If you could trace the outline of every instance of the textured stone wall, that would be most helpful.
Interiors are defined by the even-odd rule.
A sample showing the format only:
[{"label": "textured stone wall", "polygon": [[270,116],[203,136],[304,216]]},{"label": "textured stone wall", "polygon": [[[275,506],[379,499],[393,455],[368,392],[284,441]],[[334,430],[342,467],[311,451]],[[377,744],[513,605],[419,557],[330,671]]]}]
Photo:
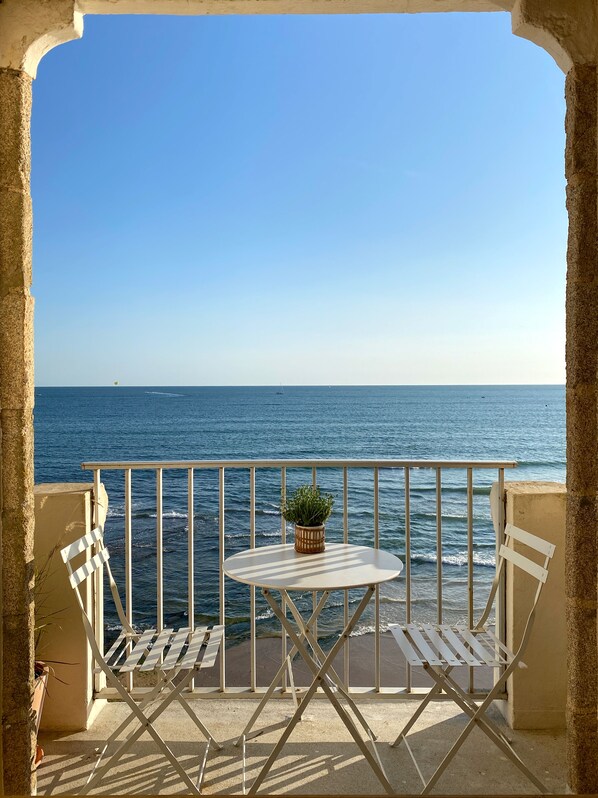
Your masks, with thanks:
[{"label": "textured stone wall", "polygon": [[571,68],[566,81],[567,114],[566,119],[567,143],[566,148],[567,206],[569,214],[569,226],[566,313],[567,317],[566,354],[567,376],[567,477],[566,553],[566,611],[568,634],[568,696],[567,713],[569,786],[575,793],[598,793],[598,648],[597,644],[598,482],[598,236],[597,159],[598,115],[597,66],[588,64]]},{"label": "textured stone wall", "polygon": [[152,14],[191,15],[214,14],[340,14],[363,13],[420,13],[443,12],[487,12],[506,11],[511,9],[515,0],[78,0],[78,6],[84,14]]},{"label": "textured stone wall", "polygon": [[21,72],[0,68],[0,373],[1,487],[3,664],[2,696],[4,789],[7,794],[30,794],[33,787],[31,769],[34,735],[30,714],[33,674],[33,541],[34,519],[33,486],[33,346],[32,299],[30,295],[31,273],[32,219],[30,190],[30,141],[31,77]]}]

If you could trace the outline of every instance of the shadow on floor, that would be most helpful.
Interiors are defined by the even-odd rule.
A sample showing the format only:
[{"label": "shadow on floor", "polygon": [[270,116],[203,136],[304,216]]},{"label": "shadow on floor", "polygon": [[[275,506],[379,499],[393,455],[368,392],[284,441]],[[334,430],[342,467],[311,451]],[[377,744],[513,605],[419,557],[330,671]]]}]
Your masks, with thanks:
[{"label": "shadow on floor", "polygon": [[[329,703],[318,699],[308,706],[307,719],[299,723],[261,788],[261,794],[308,795],[361,795],[384,794],[382,787]],[[90,731],[74,734],[42,735],[41,741],[47,756],[38,772],[38,795],[79,793],[95,762],[97,749],[129,711],[124,705],[115,702],[104,709]],[[474,730],[434,790],[436,794],[536,794],[535,789],[480,730]],[[190,704],[225,747],[208,758],[203,794],[241,794],[243,773],[242,750],[232,744],[256,706],[253,699],[237,700],[201,700]],[[142,736],[109,774],[95,794],[187,794],[186,788],[147,735]],[[379,738],[378,750],[391,784],[399,794],[420,793],[421,783],[405,746],[390,748],[389,744],[416,708],[414,701],[366,701],[359,706]],[[434,703],[419,721],[409,739],[425,777],[429,778],[468,720],[452,703],[444,701]],[[513,738],[517,752],[553,793],[565,792],[564,734],[509,732],[497,711],[492,715]],[[157,724],[158,729],[192,779],[197,777],[204,748],[194,726],[180,708],[171,707]],[[247,743],[247,781],[250,785],[282,732],[269,731]],[[290,714],[292,707],[288,701],[280,700],[269,703],[262,717],[264,725],[278,723]]]}]

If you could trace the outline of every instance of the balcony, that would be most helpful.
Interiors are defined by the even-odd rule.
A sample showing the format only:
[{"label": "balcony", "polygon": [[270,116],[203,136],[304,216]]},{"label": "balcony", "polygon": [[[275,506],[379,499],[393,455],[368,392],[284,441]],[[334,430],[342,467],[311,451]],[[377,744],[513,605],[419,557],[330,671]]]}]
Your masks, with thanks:
[{"label": "balcony", "polygon": [[[256,589],[229,583],[222,570],[223,558],[245,548],[293,540],[276,507],[296,483],[315,482],[336,495],[336,510],[327,526],[327,539],[392,550],[406,565],[398,581],[378,588],[361,624],[337,658],[334,666],[379,738],[377,748],[392,785],[399,793],[419,792],[422,784],[405,747],[389,748],[428,683],[426,675],[408,665],[387,630],[390,623],[417,620],[473,622],[483,606],[494,574],[495,530],[505,526],[505,503],[495,500],[492,520],[489,500],[492,483],[497,496],[504,495],[505,470],[517,464],[508,462],[396,461],[247,461],[85,463],[84,468],[93,472],[95,502],[88,487],[81,491],[89,503],[80,522],[105,524],[107,542],[129,621],[138,628],[208,623],[225,624],[227,644],[214,667],[197,680],[188,698],[225,746],[209,755],[203,789],[206,794],[242,792],[242,751],[232,745],[291,647]],[[89,652],[82,649],[60,673],[65,683],[53,684],[47,699],[49,718],[39,740],[47,755],[38,772],[38,794],[80,792],[93,766],[96,754],[127,708],[111,701],[90,724],[80,718],[56,731],[78,689],[85,712],[95,699],[116,697],[97,675],[92,678]],[[380,786],[328,701],[313,701],[260,791],[281,794],[379,794]],[[532,792],[533,788],[480,732],[473,733],[435,790],[440,793],[497,794]],[[527,689],[514,684],[512,696],[503,695],[492,712],[523,758],[554,793],[565,790],[564,732],[543,719],[538,730],[510,729],[502,717],[514,718],[514,698]],[[146,736],[134,745],[103,785],[105,794],[177,793],[186,789]],[[430,775],[467,720],[451,702],[437,700],[427,710],[413,732],[413,746],[425,775]],[[247,743],[246,778],[250,784],[280,734],[280,723],[292,713],[290,684],[283,678],[259,723],[279,725]],[[193,778],[199,770],[203,750],[194,727],[181,710],[170,706],[157,727]],[[114,614],[99,578],[89,599],[98,643],[104,646],[115,634]],[[325,650],[348,618],[353,600],[351,592],[332,597],[330,613],[321,615],[318,632]],[[494,621],[496,633],[505,642],[512,631],[516,590],[503,584],[499,589]],[[494,680],[490,668],[470,668],[461,681],[471,695],[482,698]],[[293,665],[294,681],[301,692],[311,681],[299,657]],[[69,506],[70,528],[62,546],[82,533]],[[126,688],[137,696],[143,695],[148,684],[127,678]],[[311,594],[300,597],[300,608],[308,613],[316,599]],[[551,690],[551,675],[544,668],[545,692]],[[62,659],[56,648],[47,659]],[[106,508],[104,484],[111,500]]]}]

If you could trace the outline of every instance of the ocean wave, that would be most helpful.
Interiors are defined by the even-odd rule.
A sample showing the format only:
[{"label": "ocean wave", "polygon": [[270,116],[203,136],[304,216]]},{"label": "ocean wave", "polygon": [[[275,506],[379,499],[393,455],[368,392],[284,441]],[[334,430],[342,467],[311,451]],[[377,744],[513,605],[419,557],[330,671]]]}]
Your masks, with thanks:
[{"label": "ocean wave", "polygon": [[[466,566],[468,562],[468,556],[467,552],[460,552],[455,554],[443,554],[441,560],[442,564],[458,567]],[[473,563],[477,566],[495,568],[495,558],[494,554],[478,552],[474,552],[473,557]],[[434,551],[428,553],[416,554],[411,556],[411,563],[437,563],[437,555]]]},{"label": "ocean wave", "polygon": [[[257,538],[281,538],[281,532],[279,528],[278,530],[256,530],[255,534]],[[249,530],[246,531],[225,533],[225,539],[229,540],[244,539],[249,540]]]},{"label": "ocean wave", "polygon": [[[168,510],[162,512],[162,518],[182,518],[187,519],[188,513],[175,510]],[[157,512],[155,513],[150,513],[148,517],[153,518],[157,518]]]},{"label": "ocean wave", "polygon": [[[441,490],[441,494],[446,494],[467,495],[467,486],[442,485]],[[419,493],[436,493],[436,485],[418,485],[411,483],[410,495],[413,496]],[[490,495],[491,487],[490,485],[486,486],[473,486],[473,495]]]},{"label": "ocean wave", "polygon": [[168,392],[156,391],[145,391],[145,394],[152,395],[162,396],[167,397],[181,397],[185,396],[184,394]]},{"label": "ocean wave", "polygon": [[[375,625],[362,625],[364,626],[359,626],[351,632],[350,637],[358,637],[369,634],[374,634],[376,630]],[[389,631],[391,627],[396,625],[399,623],[398,619],[386,623],[382,622],[380,623],[379,628],[381,633]],[[432,621],[434,619],[431,617]]]}]

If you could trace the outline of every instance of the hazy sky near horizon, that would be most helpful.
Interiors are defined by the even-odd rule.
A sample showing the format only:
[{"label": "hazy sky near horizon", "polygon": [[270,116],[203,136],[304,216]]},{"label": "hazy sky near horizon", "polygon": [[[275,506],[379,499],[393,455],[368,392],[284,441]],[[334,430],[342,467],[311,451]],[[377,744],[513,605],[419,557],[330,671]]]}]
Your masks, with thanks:
[{"label": "hazy sky near horizon", "polygon": [[509,14],[491,14],[217,17],[86,17],[83,40],[59,47],[43,58],[35,84],[32,129],[32,185],[34,204],[34,293],[36,300],[36,385],[158,385],[563,383],[566,228],[564,165],[564,77],[547,53],[511,34]]}]

